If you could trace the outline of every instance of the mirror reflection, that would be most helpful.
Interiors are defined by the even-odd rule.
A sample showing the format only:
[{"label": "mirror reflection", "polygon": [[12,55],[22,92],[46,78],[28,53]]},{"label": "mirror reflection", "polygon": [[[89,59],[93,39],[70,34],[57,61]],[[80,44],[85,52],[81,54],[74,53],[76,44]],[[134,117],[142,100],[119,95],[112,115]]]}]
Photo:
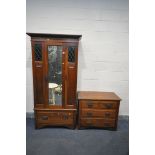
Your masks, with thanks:
[{"label": "mirror reflection", "polygon": [[62,103],[62,46],[48,46],[48,71],[49,87],[49,104],[52,105],[61,105]]}]

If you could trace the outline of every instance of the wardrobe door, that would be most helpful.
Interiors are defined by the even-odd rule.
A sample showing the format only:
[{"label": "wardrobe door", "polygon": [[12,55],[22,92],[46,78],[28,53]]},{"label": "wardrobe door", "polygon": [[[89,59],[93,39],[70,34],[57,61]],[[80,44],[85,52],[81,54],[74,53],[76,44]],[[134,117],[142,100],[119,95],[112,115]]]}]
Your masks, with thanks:
[{"label": "wardrobe door", "polygon": [[52,44],[48,43],[50,44],[46,44],[46,80],[46,97],[47,107],[63,107],[64,105],[65,100],[64,95],[65,91],[64,84],[64,70],[65,66],[64,55],[64,50],[62,45],[58,45],[51,43]]},{"label": "wardrobe door", "polygon": [[43,90],[44,86],[43,88],[44,83],[43,68],[43,50],[44,46],[43,42],[37,41],[32,41],[32,57],[33,73],[33,78],[34,100],[34,106],[37,107],[43,107],[44,105],[44,95]]},{"label": "wardrobe door", "polygon": [[67,58],[68,56],[67,61],[67,105],[68,109],[69,107],[73,108],[74,107],[75,109],[76,105],[76,97],[77,81],[77,64],[78,54],[78,50],[77,46],[68,46],[67,51]]}]

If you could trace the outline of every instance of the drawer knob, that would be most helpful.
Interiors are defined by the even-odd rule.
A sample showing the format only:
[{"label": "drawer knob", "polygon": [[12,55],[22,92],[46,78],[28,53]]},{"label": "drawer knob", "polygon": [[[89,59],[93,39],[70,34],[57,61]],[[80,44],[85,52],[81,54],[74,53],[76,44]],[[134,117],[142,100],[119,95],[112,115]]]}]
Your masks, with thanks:
[{"label": "drawer knob", "polygon": [[42,116],[42,118],[41,116],[42,120],[48,120],[48,116]]},{"label": "drawer knob", "polygon": [[87,104],[88,108],[92,108],[93,106],[93,104],[88,102]]}]

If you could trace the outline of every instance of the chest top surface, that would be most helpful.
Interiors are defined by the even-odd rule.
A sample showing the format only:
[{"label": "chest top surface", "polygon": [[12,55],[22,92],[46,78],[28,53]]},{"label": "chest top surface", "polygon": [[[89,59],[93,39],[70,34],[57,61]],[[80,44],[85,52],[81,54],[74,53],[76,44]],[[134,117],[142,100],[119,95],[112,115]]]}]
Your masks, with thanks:
[{"label": "chest top surface", "polygon": [[81,100],[110,100],[119,101],[122,99],[118,97],[115,93],[111,92],[102,92],[88,91],[81,91],[79,92],[78,93],[78,99]]}]

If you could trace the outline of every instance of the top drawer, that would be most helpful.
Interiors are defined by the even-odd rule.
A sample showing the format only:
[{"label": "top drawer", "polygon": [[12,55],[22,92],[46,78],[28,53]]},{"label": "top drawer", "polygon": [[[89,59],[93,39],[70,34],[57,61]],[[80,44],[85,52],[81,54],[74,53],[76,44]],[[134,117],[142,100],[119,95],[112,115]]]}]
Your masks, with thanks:
[{"label": "top drawer", "polygon": [[80,107],[84,108],[88,108],[92,109],[90,108],[97,109],[116,109],[118,107],[118,103],[115,101],[100,101],[86,100],[79,100]]}]

